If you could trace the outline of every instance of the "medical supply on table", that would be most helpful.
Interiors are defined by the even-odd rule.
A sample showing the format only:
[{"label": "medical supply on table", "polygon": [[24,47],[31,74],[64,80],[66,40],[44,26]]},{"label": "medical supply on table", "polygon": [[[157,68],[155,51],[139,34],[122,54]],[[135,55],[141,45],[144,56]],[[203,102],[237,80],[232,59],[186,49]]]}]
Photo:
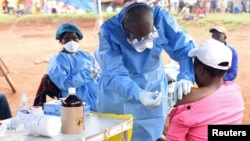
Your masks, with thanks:
[{"label": "medical supply on table", "polygon": [[[43,111],[45,115],[48,115],[61,116],[61,101],[56,99],[55,100],[49,101],[43,104],[45,105],[42,107],[44,107]],[[86,114],[90,113],[90,105],[86,104],[88,103],[83,102],[84,111],[84,115],[88,115]]]},{"label": "medical supply on table", "polygon": [[35,113],[31,113],[29,114],[21,116],[23,117],[18,116],[10,120],[10,128],[7,130],[10,130],[18,132],[24,132],[25,134],[29,134],[37,136],[42,135],[42,136],[53,137],[59,134],[61,130],[61,120],[59,117],[41,114]]},{"label": "medical supply on table", "polygon": [[[28,135],[21,132],[9,131],[9,130],[5,128],[4,132],[4,136],[0,137],[0,141],[86,141],[99,141],[105,140],[112,141],[130,141],[131,139],[133,124],[133,116],[131,115],[124,115],[118,114],[120,115],[113,114],[97,113],[93,112],[85,116],[84,122],[87,128],[86,128],[82,134],[64,134],[60,133],[56,136],[51,138],[42,136],[37,136],[33,133],[32,135]],[[7,119],[2,121],[4,127],[8,126],[10,119]],[[51,116],[51,117],[55,117],[60,118],[56,116]]]},{"label": "medical supply on table", "polygon": [[30,110],[30,105],[29,105],[27,97],[27,93],[22,93],[21,96],[21,100],[18,108],[17,109],[17,114],[21,113],[19,112],[24,113],[30,113],[31,111],[30,112],[31,108]]},{"label": "medical supply on table", "polygon": [[55,100],[44,103],[43,108],[44,106],[44,114],[47,115],[61,116],[61,101],[56,99]]},{"label": "medical supply on table", "polygon": [[58,135],[60,133],[61,129],[61,125],[62,125],[60,117],[48,115],[46,115],[34,113],[35,114],[31,114],[31,115],[28,119],[24,124],[24,125],[26,132],[26,133],[37,136],[40,135],[49,137],[53,137]]},{"label": "medical supply on table", "polygon": [[31,111],[30,107],[28,103],[27,97],[27,93],[21,93],[21,96],[20,103],[17,109],[16,117],[12,119],[10,123],[10,128],[13,130],[22,131],[26,130],[24,128],[24,123],[29,117],[31,113]]},{"label": "medical supply on table", "polygon": [[64,99],[60,102],[62,102],[61,107],[61,117],[62,125],[61,132],[65,134],[79,134],[83,132],[84,128],[84,110],[82,101],[76,96],[76,89],[74,88],[68,88],[68,96]]},{"label": "medical supply on table", "polygon": [[44,113],[42,107],[43,106],[32,106],[31,109],[31,113],[34,114],[39,115],[43,115]]},{"label": "medical supply on table", "polygon": [[16,116],[10,120],[10,125],[8,126],[8,130],[13,131],[19,132],[23,132],[26,134],[30,134],[38,136],[39,135],[50,137],[53,137],[59,134],[61,130],[61,121],[59,117],[47,115],[44,115],[43,110],[41,106],[35,106],[31,107],[29,106],[26,93],[22,93],[21,100]]}]

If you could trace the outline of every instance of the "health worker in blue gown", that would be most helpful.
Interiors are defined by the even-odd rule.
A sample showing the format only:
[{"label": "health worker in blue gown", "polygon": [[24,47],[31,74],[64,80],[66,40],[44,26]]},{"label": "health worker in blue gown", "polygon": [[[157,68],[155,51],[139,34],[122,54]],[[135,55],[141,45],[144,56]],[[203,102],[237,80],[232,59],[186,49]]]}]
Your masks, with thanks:
[{"label": "health worker in blue gown", "polygon": [[175,94],[181,99],[183,95],[189,93],[194,81],[194,72],[192,63],[192,59],[188,57],[188,51],[196,46],[191,37],[186,33],[183,30],[172,16],[164,9],[157,6],[151,7],[144,3],[135,3],[123,8],[118,14],[107,20],[102,25],[99,32],[99,47],[95,52],[95,56],[98,61],[101,68],[100,86],[98,94],[97,107],[98,112],[122,114],[132,114],[134,118],[132,141],[154,141],[162,136],[164,123],[168,108],[168,100],[161,97],[168,95],[168,82],[162,60],[162,51],[168,53],[170,57],[179,63],[180,67],[180,72],[177,79],[176,89]]},{"label": "health worker in blue gown", "polygon": [[62,50],[57,53],[52,57],[50,59],[48,65],[48,74],[53,83],[61,90],[62,97],[66,97],[68,94],[68,87],[76,87],[76,95],[83,101],[90,106],[90,110],[96,111],[96,105],[97,91],[99,86],[98,83],[98,72],[94,70],[96,70],[94,57],[87,52],[79,49],[79,42],[83,37],[82,33],[79,27],[72,23],[67,22],[62,24],[58,27],[56,33],[56,38],[62,46]]}]

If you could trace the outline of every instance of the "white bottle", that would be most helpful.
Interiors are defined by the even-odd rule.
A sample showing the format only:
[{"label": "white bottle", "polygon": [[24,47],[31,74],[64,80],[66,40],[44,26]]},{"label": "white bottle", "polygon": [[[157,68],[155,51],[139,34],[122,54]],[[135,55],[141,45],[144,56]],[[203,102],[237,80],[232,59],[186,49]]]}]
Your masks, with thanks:
[{"label": "white bottle", "polygon": [[31,110],[30,106],[29,106],[27,97],[27,93],[22,93],[21,96],[21,100],[19,106],[17,110],[17,117],[18,115],[19,114],[21,113],[26,114],[30,114]]},{"label": "white bottle", "polygon": [[31,110],[29,105],[28,102],[27,95],[26,93],[22,93],[21,96],[21,100],[19,106],[17,110],[16,117],[11,120],[10,124],[11,124],[10,126],[12,129],[24,131],[25,130],[23,124],[27,121],[31,114]]}]

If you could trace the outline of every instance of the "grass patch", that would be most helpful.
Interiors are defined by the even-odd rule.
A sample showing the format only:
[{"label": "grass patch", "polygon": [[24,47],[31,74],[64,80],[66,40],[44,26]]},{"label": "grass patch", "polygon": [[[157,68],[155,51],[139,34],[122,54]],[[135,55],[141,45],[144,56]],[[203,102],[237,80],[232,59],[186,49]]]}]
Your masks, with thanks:
[{"label": "grass patch", "polygon": [[[208,28],[216,25],[220,25],[223,26],[230,31],[235,29],[239,27],[239,26],[246,25],[250,24],[250,21],[249,14],[231,14],[225,13],[219,14],[208,14],[205,18],[199,19],[195,19],[191,21],[183,21],[181,15],[175,12],[176,13],[171,13],[181,25],[184,29],[194,30],[195,32],[199,32],[199,27]],[[62,18],[67,18],[74,19],[81,18],[81,19],[85,18],[89,19],[93,18],[94,19],[99,17],[99,15],[95,13],[85,13],[83,14],[67,14],[59,15],[57,14],[53,15],[37,14],[27,15],[23,15],[19,17],[11,16],[13,15],[0,14],[0,23],[9,23],[15,21],[23,21],[39,19],[51,19],[56,20]],[[117,14],[116,12],[108,13],[103,12],[105,13],[102,13],[102,17],[105,19],[108,19]]]},{"label": "grass patch", "polygon": [[17,18],[15,17],[10,15],[4,14],[0,14],[0,23],[8,23],[13,21]]},{"label": "grass patch", "polygon": [[174,13],[173,15],[179,23],[184,29],[185,30],[191,32],[195,34],[202,34],[212,27],[217,26],[215,25],[224,26],[228,31],[232,31],[235,30],[241,26],[250,25],[250,21],[249,14],[245,13],[241,14],[235,14],[223,13],[207,14],[205,18],[190,20],[192,21],[186,21],[182,20],[182,18],[180,14],[178,14]]}]

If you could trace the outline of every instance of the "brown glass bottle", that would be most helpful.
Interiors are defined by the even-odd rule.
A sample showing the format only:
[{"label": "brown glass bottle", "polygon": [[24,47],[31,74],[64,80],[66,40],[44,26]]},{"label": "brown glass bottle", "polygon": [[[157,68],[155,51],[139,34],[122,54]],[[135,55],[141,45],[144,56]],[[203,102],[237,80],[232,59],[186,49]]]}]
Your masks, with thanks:
[{"label": "brown glass bottle", "polygon": [[68,91],[68,95],[62,102],[61,111],[61,115],[62,127],[61,132],[65,134],[78,134],[83,132],[84,128],[84,107],[82,102],[76,95],[76,89],[74,88],[69,88]]},{"label": "brown glass bottle", "polygon": [[71,87],[69,88],[68,89],[68,96],[63,100],[62,101],[62,106],[67,107],[78,107],[83,106],[83,104],[81,100],[76,96],[76,89]]}]

